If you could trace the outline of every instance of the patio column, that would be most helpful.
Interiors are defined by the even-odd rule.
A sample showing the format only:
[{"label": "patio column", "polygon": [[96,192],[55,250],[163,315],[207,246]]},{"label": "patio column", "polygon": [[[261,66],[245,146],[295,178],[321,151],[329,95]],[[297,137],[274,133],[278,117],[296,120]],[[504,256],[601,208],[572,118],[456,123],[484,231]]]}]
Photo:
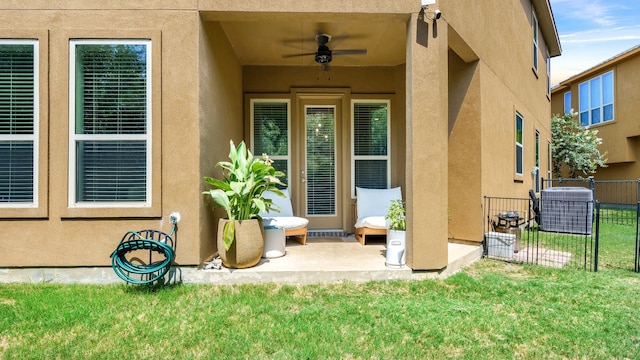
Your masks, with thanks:
[{"label": "patio column", "polygon": [[407,233],[407,265],[416,270],[432,270],[445,268],[448,262],[448,119],[448,64],[447,23],[439,20],[435,27],[432,20],[423,18],[418,14],[413,14],[407,27],[406,102],[406,135],[407,139],[406,156],[407,164],[406,173]]}]

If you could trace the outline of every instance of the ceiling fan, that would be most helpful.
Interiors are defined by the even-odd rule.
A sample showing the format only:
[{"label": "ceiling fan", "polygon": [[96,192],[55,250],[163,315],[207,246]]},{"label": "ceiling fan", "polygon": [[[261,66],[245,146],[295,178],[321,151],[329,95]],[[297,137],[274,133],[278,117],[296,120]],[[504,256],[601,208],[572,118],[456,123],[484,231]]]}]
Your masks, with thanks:
[{"label": "ceiling fan", "polygon": [[315,36],[315,39],[318,44],[318,48],[316,52],[310,53],[306,53],[283,55],[283,58],[287,58],[303,56],[307,56],[314,55],[314,58],[317,63],[321,64],[322,70],[328,70],[328,65],[333,59],[333,55],[363,55],[367,54],[367,49],[357,49],[335,50],[330,50],[327,45],[331,40],[332,36],[327,34],[319,34]]}]

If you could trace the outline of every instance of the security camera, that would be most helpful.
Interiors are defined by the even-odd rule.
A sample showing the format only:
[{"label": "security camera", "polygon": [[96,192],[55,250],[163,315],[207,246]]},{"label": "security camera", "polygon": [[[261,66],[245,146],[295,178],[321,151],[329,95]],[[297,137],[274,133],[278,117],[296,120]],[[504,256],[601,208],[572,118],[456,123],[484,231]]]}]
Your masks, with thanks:
[{"label": "security camera", "polygon": [[433,16],[434,20],[437,20],[441,18],[442,14],[440,10],[438,9],[436,9]]}]

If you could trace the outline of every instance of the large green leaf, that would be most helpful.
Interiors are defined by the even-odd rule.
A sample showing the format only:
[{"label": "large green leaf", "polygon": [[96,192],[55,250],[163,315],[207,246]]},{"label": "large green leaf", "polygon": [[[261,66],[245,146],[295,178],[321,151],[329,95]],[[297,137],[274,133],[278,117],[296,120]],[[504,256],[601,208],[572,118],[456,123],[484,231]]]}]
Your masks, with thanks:
[{"label": "large green leaf", "polygon": [[223,240],[225,248],[228,252],[234,240],[235,234],[235,221],[232,220],[225,223],[223,230]]},{"label": "large green leaf", "polygon": [[210,195],[215,204],[222,208],[229,213],[230,205],[230,200],[226,193],[221,189],[214,189],[209,191],[209,195]]}]

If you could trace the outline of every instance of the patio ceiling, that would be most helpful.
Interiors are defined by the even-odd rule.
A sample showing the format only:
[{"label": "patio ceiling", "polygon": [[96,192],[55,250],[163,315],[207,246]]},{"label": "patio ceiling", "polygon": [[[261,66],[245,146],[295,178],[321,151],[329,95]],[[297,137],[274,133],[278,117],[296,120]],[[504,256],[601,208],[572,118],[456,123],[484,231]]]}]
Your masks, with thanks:
[{"label": "patio ceiling", "polygon": [[317,52],[318,45],[315,40],[315,35],[325,33],[333,37],[327,46],[332,50],[355,49],[367,49],[367,55],[334,55],[330,66],[395,66],[405,63],[406,22],[394,18],[389,21],[373,21],[347,22],[299,21],[305,15],[298,15],[295,20],[285,18],[253,21],[221,21],[220,23],[241,64],[246,65],[289,66],[320,66],[314,60],[314,55],[286,58],[282,55]]}]

